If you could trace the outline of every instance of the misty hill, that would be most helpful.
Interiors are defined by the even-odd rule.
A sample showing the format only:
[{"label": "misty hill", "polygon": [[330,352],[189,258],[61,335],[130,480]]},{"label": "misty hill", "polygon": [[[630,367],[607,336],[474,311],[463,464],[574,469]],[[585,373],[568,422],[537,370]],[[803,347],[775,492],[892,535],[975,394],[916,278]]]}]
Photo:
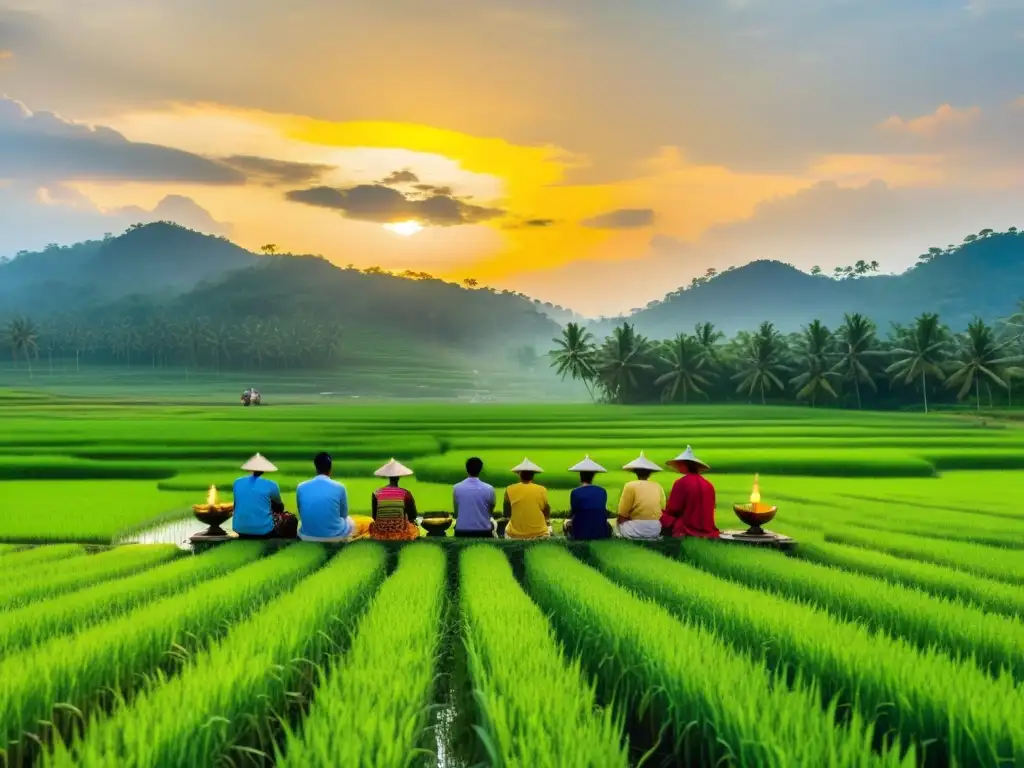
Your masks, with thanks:
[{"label": "misty hill", "polygon": [[191,289],[201,281],[219,278],[228,272],[253,265],[259,257],[221,238],[202,234],[168,222],[158,222],[146,225],[134,225],[121,236],[63,247],[53,245],[40,252],[24,252],[0,266],[0,311],[5,308],[18,311],[60,309],[93,306],[136,293],[151,295],[172,296]]},{"label": "misty hill", "polygon": [[[816,318],[833,328],[842,321],[844,313],[862,312],[884,329],[891,323],[908,323],[923,312],[938,312],[944,323],[959,331],[977,314],[989,322],[1010,314],[1024,291],[1024,233],[1010,232],[975,239],[953,250],[932,253],[927,259],[901,275],[883,275],[838,279],[822,275],[811,275],[778,261],[757,261],[721,274],[626,318],[643,334],[653,338],[668,338],[693,328],[696,323],[710,321],[727,334],[754,329],[763,321],[772,321],[782,332],[792,332]],[[604,334],[623,317],[593,325],[595,333]]]}]

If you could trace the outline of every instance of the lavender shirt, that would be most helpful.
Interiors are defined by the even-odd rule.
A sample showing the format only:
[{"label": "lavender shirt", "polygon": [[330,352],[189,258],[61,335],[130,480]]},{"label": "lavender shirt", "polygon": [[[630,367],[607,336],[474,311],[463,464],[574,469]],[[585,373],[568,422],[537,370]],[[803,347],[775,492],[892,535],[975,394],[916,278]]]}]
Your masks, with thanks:
[{"label": "lavender shirt", "polygon": [[491,516],[490,511],[495,504],[495,492],[492,486],[483,482],[478,478],[470,477],[454,486],[453,497],[454,504],[457,511],[456,531],[483,531],[491,529]]}]

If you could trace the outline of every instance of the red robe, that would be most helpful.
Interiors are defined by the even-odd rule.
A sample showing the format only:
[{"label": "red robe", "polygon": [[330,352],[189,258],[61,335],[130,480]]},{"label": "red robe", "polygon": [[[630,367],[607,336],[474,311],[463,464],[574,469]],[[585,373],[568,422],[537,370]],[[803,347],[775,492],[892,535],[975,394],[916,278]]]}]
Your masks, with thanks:
[{"label": "red robe", "polygon": [[663,530],[673,537],[693,536],[707,538],[719,538],[719,532],[715,523],[715,491],[713,485],[699,474],[685,474],[674,483],[664,511],[660,519]]}]

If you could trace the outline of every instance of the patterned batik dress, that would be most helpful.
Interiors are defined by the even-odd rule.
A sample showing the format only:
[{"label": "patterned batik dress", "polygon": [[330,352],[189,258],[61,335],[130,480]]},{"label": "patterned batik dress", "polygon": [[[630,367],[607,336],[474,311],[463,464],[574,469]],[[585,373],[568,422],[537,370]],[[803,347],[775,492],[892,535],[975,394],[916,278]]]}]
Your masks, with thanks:
[{"label": "patterned batik dress", "polygon": [[406,503],[410,496],[407,490],[397,487],[388,486],[373,492],[376,500],[376,518],[370,526],[369,532],[371,537],[378,540],[411,540],[419,537],[419,530],[417,525],[409,521],[406,512]]}]

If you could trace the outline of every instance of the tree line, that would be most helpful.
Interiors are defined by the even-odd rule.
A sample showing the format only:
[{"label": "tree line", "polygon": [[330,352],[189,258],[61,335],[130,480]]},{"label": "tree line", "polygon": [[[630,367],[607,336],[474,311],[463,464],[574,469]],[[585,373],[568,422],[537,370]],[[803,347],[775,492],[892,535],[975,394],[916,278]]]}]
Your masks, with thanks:
[{"label": "tree line", "polygon": [[818,320],[806,325],[799,333],[783,334],[767,321],[755,331],[742,331],[729,340],[710,323],[697,324],[693,333],[681,333],[671,340],[649,340],[639,333],[626,321],[601,341],[580,325],[570,322],[549,354],[551,365],[561,377],[581,381],[595,400],[617,404],[713,402],[800,402],[815,406],[829,404],[860,408],[895,408],[945,403],[974,399],[977,407],[1013,404],[1014,390],[1021,391],[1024,380],[1024,300],[1015,313],[992,326],[978,317],[961,333],[953,333],[934,313],[922,314],[910,325],[894,325],[884,336],[864,314],[847,314],[839,327],[831,330]]}]

